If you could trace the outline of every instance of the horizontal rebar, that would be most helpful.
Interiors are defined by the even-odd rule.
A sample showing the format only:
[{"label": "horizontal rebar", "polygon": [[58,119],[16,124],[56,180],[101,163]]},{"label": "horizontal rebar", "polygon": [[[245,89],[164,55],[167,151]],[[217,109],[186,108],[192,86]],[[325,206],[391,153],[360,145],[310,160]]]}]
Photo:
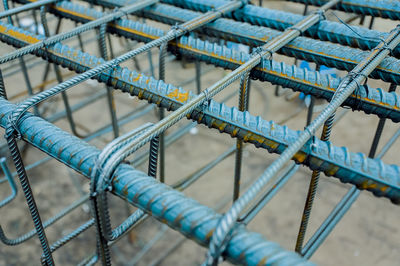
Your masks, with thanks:
[{"label": "horizontal rebar", "polygon": [[[388,18],[394,20],[400,20],[400,1],[386,0],[369,1],[361,0],[342,0],[341,4],[339,4],[336,8],[340,10],[348,12],[352,12],[365,15],[370,15],[375,17],[379,16],[384,18]],[[324,4],[327,0],[287,0],[289,1],[320,6]]]},{"label": "horizontal rebar", "polygon": [[[278,52],[288,56],[294,57],[341,70],[351,71],[362,59],[368,55],[368,52],[353,48],[332,43],[324,42],[304,37],[298,37],[283,48]],[[204,30],[198,29],[208,35],[224,38],[228,40],[247,44],[253,46],[259,46],[279,35],[279,31],[257,26],[253,26],[247,23],[237,22],[230,19],[220,19],[206,26]],[[160,4],[144,10],[143,14],[147,17],[166,23],[173,24],[189,20],[198,15],[197,12]],[[370,75],[370,77],[393,83],[400,84],[400,61],[393,57],[387,57]],[[61,2],[56,6],[63,6],[62,10],[57,7],[49,10],[55,14],[85,22],[88,18],[86,9],[67,2]],[[376,46],[379,41],[379,36],[376,42],[370,44],[371,49]],[[81,13],[86,12],[85,16],[79,17],[76,12]],[[112,4],[114,7],[119,6],[118,1]],[[110,29],[110,32],[114,33],[119,31]],[[129,23],[122,23],[118,25],[125,26]],[[143,41],[142,35],[137,40]],[[99,12],[97,16],[102,16]],[[101,4],[105,1],[99,1]],[[151,37],[147,35],[143,37]],[[354,38],[349,37],[354,41]],[[149,26],[146,25],[145,29]]]},{"label": "horizontal rebar", "polygon": [[[379,42],[379,38],[387,38],[387,33],[380,32],[362,27],[351,25],[354,31],[344,24],[328,20],[324,20],[317,25],[312,27],[304,33],[306,35],[326,41],[336,42],[341,44],[360,48],[366,50],[373,49]],[[251,24],[268,27],[279,30],[283,30],[293,25],[302,20],[305,16],[281,10],[276,10],[254,5],[248,5],[242,9],[234,12],[233,18],[239,21],[247,22]],[[215,1],[211,0],[190,0],[186,1],[174,0],[166,0],[161,2],[163,2],[190,9],[203,12],[209,9],[224,3],[227,0],[219,0]],[[112,1],[114,5],[119,4],[125,5],[124,0]],[[393,51],[396,56],[400,56],[400,48],[395,48]],[[154,6],[155,8],[148,9],[149,11],[162,9],[160,4]],[[101,0],[106,6],[108,0]],[[182,16],[180,13],[176,15]]]},{"label": "horizontal rebar", "polygon": [[86,24],[77,27],[70,31],[58,34],[42,40],[31,43],[27,46],[7,54],[0,57],[0,64],[2,64],[20,57],[42,48],[70,38],[84,32],[95,28],[101,26],[101,25],[115,20],[125,15],[139,10],[143,8],[155,3],[159,0],[146,0],[121,8],[121,9],[101,17],[96,20],[91,21]]},{"label": "horizontal rebar", "polygon": [[[265,69],[255,69],[252,73],[253,78],[257,78],[261,80],[266,81],[319,97],[330,100],[341,79],[334,78],[328,75],[321,75],[317,72],[307,70],[277,62],[268,60],[264,65]],[[381,89],[375,89],[363,86],[359,90],[358,94],[353,94],[349,99],[344,102],[344,106],[349,106],[356,110],[362,110],[369,114],[370,113],[378,114],[380,117],[389,118],[396,122],[400,121],[400,99],[396,93],[388,93]],[[237,52],[231,49],[199,40],[191,37],[181,39],[179,47],[176,51],[190,57],[220,66],[225,68],[234,69],[246,59],[249,55]],[[122,36],[145,42],[155,39],[164,34],[162,30],[140,23],[122,19],[114,27],[107,27],[111,33],[116,33]],[[64,9],[70,8],[70,14],[78,14],[87,10],[80,6],[66,3]],[[174,45],[170,43],[170,48]]]},{"label": "horizontal rebar", "polygon": [[[297,162],[308,165],[313,170],[322,170],[329,176],[337,176],[342,182],[354,184],[360,188],[372,191],[375,195],[387,197],[396,203],[400,203],[400,182],[398,178],[400,170],[397,166],[386,166],[379,160],[368,159],[364,154],[350,153],[347,148],[334,147],[331,143],[316,140],[316,149],[312,152],[306,147],[294,157]],[[195,110],[190,116],[191,119],[229,134],[233,137],[241,138],[245,141],[266,149],[270,152],[280,153],[298,137],[299,133],[276,124],[272,121],[268,122],[259,117],[252,116],[247,112],[240,112],[235,108],[231,108],[217,102],[211,101],[206,111]],[[186,102],[194,97],[192,93],[155,79],[125,68],[116,67],[113,73],[105,72],[95,77],[97,80],[124,91],[170,110],[176,110]],[[46,51],[40,50],[41,55],[57,64],[80,73],[98,64],[101,59],[57,43],[55,46]],[[25,31],[19,30],[19,34]]]},{"label": "horizontal rebar", "polygon": [[0,12],[0,19],[10,16],[26,11],[33,9],[49,4],[54,3],[61,0],[41,0],[27,4],[14,8]]},{"label": "horizontal rebar", "polygon": [[[269,165],[267,169],[240,198],[234,202],[232,206],[223,216],[220,220],[210,242],[208,253],[208,258],[218,258],[225,248],[224,242],[228,240],[234,229],[237,220],[240,214],[246,207],[262,190],[275,175],[306,145],[312,150],[317,147],[313,138],[312,143],[308,141],[315,136],[316,131],[324,124],[326,120],[334,114],[344,100],[350,96],[360,85],[367,77],[370,72],[389,54],[390,50],[397,46],[400,42],[400,25],[399,25],[391,31],[389,36],[384,40],[359,64],[342,80],[337,91],[331,101],[316,118],[304,130],[299,133],[297,138],[283,151],[279,157]],[[209,265],[210,260],[207,260],[204,264]],[[398,172],[397,179],[400,176]]]},{"label": "horizontal rebar", "polygon": [[[221,215],[209,208],[200,204],[196,201],[188,198],[180,193],[128,165],[124,164],[118,167],[112,179],[113,193],[149,214],[202,245],[206,246]],[[85,176],[90,177],[97,157],[100,151],[92,146],[69,134],[42,119],[27,113],[21,118],[20,131],[24,140]],[[242,226],[230,241],[226,254],[229,261],[239,264],[254,265],[266,261],[280,265],[294,264],[299,265],[313,265],[293,252],[286,251],[277,244],[266,240],[261,235],[248,231]],[[17,107],[4,99],[0,99],[0,122],[2,127],[6,126],[8,117]]]},{"label": "horizontal rebar", "polygon": [[[265,60],[264,65],[264,69],[258,68],[252,71],[252,77],[256,78],[286,87],[322,98],[330,100],[341,80],[327,75],[322,75],[317,72],[305,70],[295,66],[291,66],[271,60]],[[251,55],[243,53],[215,44],[214,44],[191,37],[183,37],[180,40],[177,48],[172,48],[176,52],[225,68],[233,69],[247,60]],[[354,94],[345,101],[343,106],[349,106],[356,110],[361,110],[369,114],[376,114],[380,117],[388,118],[396,122],[400,122],[400,97],[394,92],[389,93],[380,88],[375,89],[368,86],[364,86],[359,88],[358,94]],[[7,24],[0,23],[0,39],[6,43],[20,47],[22,43],[32,38],[40,38],[20,29],[11,26]],[[143,30],[142,35],[153,36],[155,37],[163,34],[163,31],[135,22],[130,22],[122,20],[125,26],[123,32],[125,37],[131,37],[130,32]],[[81,53],[74,57],[75,49],[73,53],[69,52],[63,54],[68,57],[63,64],[67,64],[70,59],[76,60],[83,57]],[[58,63],[64,60],[59,58]],[[60,51],[64,49],[63,47],[59,47]],[[65,52],[69,50],[69,48],[65,48]]]}]

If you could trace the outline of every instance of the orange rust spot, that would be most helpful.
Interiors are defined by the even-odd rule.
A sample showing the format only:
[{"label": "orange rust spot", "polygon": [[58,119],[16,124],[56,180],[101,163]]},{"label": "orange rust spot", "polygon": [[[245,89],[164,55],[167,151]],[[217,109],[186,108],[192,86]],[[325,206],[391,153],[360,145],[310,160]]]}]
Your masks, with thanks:
[{"label": "orange rust spot", "polygon": [[265,139],[264,137],[254,134],[252,134],[248,137],[248,141],[259,146],[260,146],[264,143]]},{"label": "orange rust spot", "polygon": [[128,187],[129,186],[125,185],[122,190],[123,195],[126,196],[128,195]]},{"label": "orange rust spot", "polygon": [[61,152],[62,154],[63,148],[61,147],[58,152],[58,156],[60,156]]},{"label": "orange rust spot", "polygon": [[239,259],[243,261],[245,258],[245,251],[244,251],[239,255]]},{"label": "orange rust spot", "polygon": [[78,166],[78,168],[80,168],[84,160],[83,158],[79,161]]},{"label": "orange rust spot", "polygon": [[306,154],[302,152],[300,152],[296,153],[293,157],[293,159],[301,163],[302,163],[306,160],[307,156]]},{"label": "orange rust spot", "polygon": [[369,189],[373,189],[377,188],[377,184],[375,183],[370,183],[370,181],[366,181],[368,180],[364,181],[361,184],[361,188],[364,189],[368,190]]},{"label": "orange rust spot", "polygon": [[183,217],[180,213],[175,219],[173,223],[178,225],[183,218]]},{"label": "orange rust spot", "polygon": [[325,173],[325,174],[329,176],[333,176],[339,169],[339,167],[337,166],[331,166],[330,169],[326,170]]},{"label": "orange rust spot", "polygon": [[139,75],[131,81],[136,82],[142,77],[142,74],[139,74]]},{"label": "orange rust spot", "polygon": [[183,103],[187,101],[189,94],[189,92],[184,93],[180,93],[178,89],[175,89],[175,90],[168,94],[167,97],[170,98],[177,100],[179,102]]},{"label": "orange rust spot", "polygon": [[213,229],[209,231],[206,236],[206,240],[209,241],[211,238],[214,232],[214,229]]},{"label": "orange rust spot", "polygon": [[256,265],[259,266],[266,265],[267,261],[267,257],[263,257],[263,259],[259,261],[260,262]]},{"label": "orange rust spot", "polygon": [[239,132],[239,128],[235,128],[232,132],[231,135],[232,137],[236,137],[238,132]]}]

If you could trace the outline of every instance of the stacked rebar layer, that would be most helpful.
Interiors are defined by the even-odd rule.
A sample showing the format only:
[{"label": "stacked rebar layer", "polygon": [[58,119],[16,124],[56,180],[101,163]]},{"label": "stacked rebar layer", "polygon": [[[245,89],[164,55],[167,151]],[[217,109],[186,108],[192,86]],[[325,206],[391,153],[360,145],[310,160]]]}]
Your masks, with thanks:
[{"label": "stacked rebar layer", "polygon": [[[3,44],[0,56],[0,125],[5,131],[0,164],[5,176],[0,181],[0,206],[6,215],[13,212],[9,206],[17,201],[20,187],[34,225],[34,230],[15,238],[0,224],[0,239],[5,246],[18,246],[35,237],[39,238],[40,254],[32,258],[45,265],[59,264],[54,254],[63,252],[67,243],[79,250],[76,238],[93,239],[90,253],[85,250],[86,258],[67,258],[62,262],[84,265],[138,264],[167,231],[165,226],[158,227],[156,236],[139,249],[134,232],[147,231],[138,226],[153,218],[205,247],[202,265],[217,265],[225,259],[235,264],[258,265],[312,265],[308,260],[321,245],[364,190],[375,196],[388,199],[395,205],[400,204],[400,165],[383,163],[382,158],[400,135],[398,130],[377,155],[377,150],[387,118],[395,123],[400,122],[400,97],[395,91],[400,81],[400,25],[378,30],[373,29],[374,18],[400,20],[400,5],[394,1],[333,0],[327,1],[291,1],[305,4],[303,15],[271,9],[260,1],[258,6],[246,0],[161,0],[100,0],[82,1],[22,0],[4,1],[4,11],[0,12],[0,40]],[[307,166],[311,177],[293,252],[247,228],[250,223],[299,171],[299,165]],[[168,174],[166,169],[178,168],[179,163],[168,160],[178,149],[170,146],[189,132],[196,135],[196,124],[203,124],[235,139],[236,144],[182,180]],[[48,163],[53,158],[90,180],[86,187],[70,173],[71,181],[82,196],[46,221],[42,216],[43,193],[36,193],[31,170]],[[329,142],[335,134],[335,125],[342,117],[340,111],[343,106],[380,119],[368,154],[354,152]],[[248,110],[252,106],[255,81],[276,85],[275,97],[279,97],[282,86],[289,98],[303,97],[301,108],[282,123],[254,115]],[[305,238],[320,179],[321,172],[351,186],[349,190],[305,244]],[[199,191],[201,200],[209,193],[194,184],[233,153],[235,158],[230,167],[232,172],[223,171],[234,190],[228,196],[218,200],[216,211],[180,192],[189,187]],[[246,165],[244,150],[246,142],[277,156],[264,165],[265,170],[252,181],[241,175]],[[79,225],[54,239],[49,239],[49,228],[58,221],[66,220],[71,212],[81,206],[85,206],[88,218],[79,220]],[[166,73],[180,71],[166,67],[176,59],[184,65],[194,62],[195,76],[179,86],[166,82]],[[308,107],[305,130],[294,130],[283,124]],[[182,244],[183,240],[163,248],[150,264],[158,264]],[[26,149],[32,145],[48,156],[25,166],[32,159]],[[121,214],[122,203],[108,202],[111,193],[137,208]],[[118,115],[119,106],[135,98],[149,102],[139,106],[128,105],[126,114]],[[215,70],[202,71],[202,62],[225,69],[220,79]],[[350,24],[359,18],[363,25],[366,16],[371,16],[369,28]],[[104,84],[87,93],[90,79]],[[84,88],[85,95],[71,96],[75,87]],[[239,95],[237,107],[225,103],[235,95]],[[321,68],[340,69],[340,76],[325,72]],[[91,103],[104,100],[99,110],[88,107]],[[295,57],[293,64],[276,61],[276,56],[284,56],[286,62]],[[93,131],[91,124],[107,121],[100,129]],[[12,79],[23,78],[25,84],[10,85]],[[226,194],[226,188],[216,185],[217,195]],[[130,244],[118,248],[120,239],[128,239]],[[181,258],[183,265],[196,263],[189,258]],[[4,252],[5,263],[11,263],[11,254]],[[211,75],[210,81],[203,87],[204,75]],[[195,122],[182,126],[185,117]],[[121,255],[128,248],[131,259]],[[185,87],[194,81],[196,90]],[[152,62],[155,50],[159,64]],[[390,84],[388,91],[378,87],[386,84]],[[319,98],[328,102],[318,107]],[[139,167],[148,162],[147,172]],[[10,171],[11,160],[15,167],[15,173]],[[59,99],[62,103],[61,111],[57,111]],[[314,71],[306,61],[315,63]],[[188,165],[193,171],[198,165]],[[125,67],[133,60],[133,67]],[[68,128],[69,133],[57,126]],[[218,213],[227,207],[225,214]],[[93,139],[98,145],[89,144]],[[156,117],[150,115],[156,109]]]}]

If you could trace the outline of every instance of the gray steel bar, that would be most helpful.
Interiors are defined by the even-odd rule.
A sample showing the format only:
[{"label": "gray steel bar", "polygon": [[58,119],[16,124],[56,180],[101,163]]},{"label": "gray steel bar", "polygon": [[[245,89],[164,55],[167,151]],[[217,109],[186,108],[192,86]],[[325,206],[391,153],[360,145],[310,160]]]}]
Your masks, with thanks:
[{"label": "gray steel bar", "polygon": [[[365,79],[372,70],[389,54],[390,50],[397,46],[400,41],[400,25],[391,32],[388,38],[377,47],[377,49],[373,50],[368,57],[353,70],[353,75],[350,74],[344,78],[330,103],[312,123],[301,133],[296,141],[286,148],[279,158],[272,163],[264,175],[259,178],[233,205],[231,209],[226,213],[220,221],[210,243],[209,258],[218,258],[220,253],[219,248],[227,236],[231,231],[239,215],[245,206],[248,205],[264,186],[307,142],[315,133],[315,132],[336,110],[353,92]],[[212,264],[214,260],[207,260],[207,264]]]},{"label": "gray steel bar", "polygon": [[0,58],[0,64],[2,64],[27,54],[31,53],[36,50],[46,47],[61,41],[72,37],[76,35],[100,26],[105,23],[113,21],[127,14],[137,11],[155,3],[159,0],[144,0],[122,8],[116,12],[114,12],[96,20],[87,23],[79,26],[68,32],[58,34],[50,37],[42,41],[33,41],[30,45],[26,46],[8,54],[4,55]]},{"label": "gray steel bar", "polygon": [[11,9],[6,10],[2,12],[0,12],[0,19],[10,16],[26,11],[33,9],[49,4],[54,3],[61,0],[41,0],[27,4]]},{"label": "gray steel bar", "polygon": [[[121,165],[115,173],[112,184],[113,188],[113,193],[151,214],[155,218],[163,221],[171,227],[187,236],[195,239],[200,245],[207,245],[212,232],[220,216],[209,208],[204,206],[176,191],[128,165]],[[20,125],[23,139],[75,170],[89,177],[94,166],[99,150],[74,137],[42,119],[25,113]],[[277,265],[286,265],[290,263],[298,265],[313,265],[292,252],[285,251],[276,244],[266,240],[258,234],[249,232],[244,228],[240,228],[231,240],[226,254],[229,260],[234,263],[254,265],[266,260]],[[16,106],[0,98],[0,122],[2,127],[6,127],[8,116],[15,110]],[[144,189],[149,187],[153,189]]]}]

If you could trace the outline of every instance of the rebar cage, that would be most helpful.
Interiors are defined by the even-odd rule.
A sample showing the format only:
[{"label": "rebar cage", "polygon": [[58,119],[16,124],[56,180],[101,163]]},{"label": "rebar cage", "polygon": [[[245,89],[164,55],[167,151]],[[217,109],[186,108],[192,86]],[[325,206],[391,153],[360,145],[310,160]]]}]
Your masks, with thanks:
[{"label": "rebar cage", "polygon": [[391,223],[400,217],[396,205],[400,204],[400,169],[395,148],[399,137],[400,101],[396,89],[400,81],[400,25],[400,1],[330,0],[251,1],[247,0],[78,0],[3,0],[3,9],[0,13],[0,124],[4,131],[0,163],[4,174],[0,181],[0,264],[157,265],[215,265],[227,263],[250,265],[375,264],[396,264],[399,260],[399,230]]}]

